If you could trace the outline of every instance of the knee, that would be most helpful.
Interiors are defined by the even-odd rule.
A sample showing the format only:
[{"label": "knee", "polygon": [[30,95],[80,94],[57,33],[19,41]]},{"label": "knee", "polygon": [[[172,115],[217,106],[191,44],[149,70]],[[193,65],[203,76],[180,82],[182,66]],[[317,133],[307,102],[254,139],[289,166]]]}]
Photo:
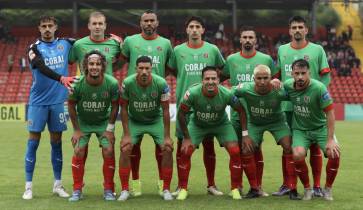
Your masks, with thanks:
[{"label": "knee", "polygon": [[282,145],[284,155],[285,154],[292,154],[292,149],[291,145]]},{"label": "knee", "polygon": [[240,150],[238,146],[236,145],[232,146],[227,147],[227,150],[230,156],[239,156],[240,154]]},{"label": "knee", "polygon": [[297,147],[293,149],[293,158],[296,162],[297,161],[305,159],[306,155],[306,150],[304,148],[300,147]]},{"label": "knee", "polygon": [[109,147],[102,148],[103,152],[103,155],[107,157],[111,157],[113,155],[114,151],[112,145],[107,146]]},{"label": "knee", "polygon": [[74,155],[77,157],[84,157],[85,151],[85,147],[75,147],[74,151]]}]

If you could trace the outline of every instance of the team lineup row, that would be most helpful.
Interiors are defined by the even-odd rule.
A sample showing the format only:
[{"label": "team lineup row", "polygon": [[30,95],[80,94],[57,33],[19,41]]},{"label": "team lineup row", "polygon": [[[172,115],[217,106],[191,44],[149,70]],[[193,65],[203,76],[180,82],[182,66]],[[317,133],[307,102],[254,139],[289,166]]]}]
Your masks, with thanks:
[{"label": "team lineup row", "polygon": [[[63,103],[68,99],[69,114],[74,130],[72,138],[74,153],[72,160],[73,192],[70,201],[79,201],[82,197],[84,166],[87,158],[88,144],[91,134],[95,133],[102,147],[105,200],[116,200],[113,179],[115,170],[114,135],[115,123],[120,104],[123,134],[120,144],[119,174],[122,190],[118,200],[125,201],[131,196],[141,196],[141,184],[138,171],[140,162],[140,144],[144,133],[150,134],[155,142],[155,152],[159,173],[159,192],[164,200],[172,200],[174,195],[179,200],[185,200],[188,195],[187,187],[192,153],[199,144],[203,143],[204,159],[208,182],[207,191],[214,195],[221,195],[214,181],[215,157],[213,138],[216,137],[220,144],[225,147],[230,157],[231,189],[230,196],[234,199],[242,199],[242,170],[246,173],[250,186],[246,199],[269,195],[262,190],[263,156],[260,148],[265,130],[271,132],[277,143],[283,147],[282,161],[283,185],[273,195],[288,195],[291,200],[300,200],[297,191],[297,176],[304,184],[304,200],[309,200],[314,196],[333,200],[331,189],[339,167],[340,153],[338,144],[334,136],[334,117],[332,100],[326,88],[330,81],[330,71],[323,48],[304,39],[308,31],[305,20],[297,15],[289,20],[290,43],[279,47],[277,67],[269,55],[256,51],[256,35],[253,27],[243,27],[240,32],[241,51],[231,55],[225,61],[216,45],[201,40],[205,30],[203,19],[195,16],[188,18],[185,25],[188,41],[172,49],[170,41],[157,34],[158,21],[155,12],[147,11],[141,15],[140,22],[141,33],[127,37],[125,41],[114,35],[105,35],[106,17],[100,12],[90,13],[88,27],[91,35],[77,40],[55,38],[54,33],[58,28],[56,19],[52,17],[41,17],[38,28],[41,35],[40,39],[30,46],[28,53],[33,75],[33,83],[30,93],[28,115],[28,126],[29,136],[25,158],[26,183],[23,199],[33,199],[32,181],[40,135],[47,123],[50,134],[52,150],[51,155],[55,181],[52,191],[62,197],[69,197],[61,182],[62,160],[61,134],[66,128]],[[173,169],[173,142],[170,136],[169,102],[170,90],[164,77],[172,73],[177,79],[176,97],[178,110],[176,159],[178,179],[178,187],[175,193],[169,192]],[[120,89],[117,81],[112,75],[112,68],[121,61],[128,62],[128,77],[123,80]],[[320,187],[322,160],[321,149],[328,158],[326,183],[324,190]],[[305,157],[309,148],[315,185],[311,189]],[[78,62],[82,77],[68,77],[68,63]],[[233,87],[231,91],[218,84],[229,78]],[[225,110],[226,105],[232,106],[231,121],[227,117]],[[132,173],[131,189],[129,187],[129,177]]]}]

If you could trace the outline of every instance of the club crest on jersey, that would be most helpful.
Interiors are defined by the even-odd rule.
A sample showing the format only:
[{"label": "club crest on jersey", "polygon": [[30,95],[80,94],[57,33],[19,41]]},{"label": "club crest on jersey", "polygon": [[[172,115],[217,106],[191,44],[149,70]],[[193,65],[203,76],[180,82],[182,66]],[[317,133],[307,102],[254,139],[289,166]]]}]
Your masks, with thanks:
[{"label": "club crest on jersey", "polygon": [[110,52],[110,48],[106,47],[104,48],[104,52],[109,53]]},{"label": "club crest on jersey", "polygon": [[304,96],[304,101],[306,104],[310,103],[310,96]]},{"label": "club crest on jersey", "polygon": [[92,96],[91,96],[93,100],[97,99],[97,93],[92,93]]},{"label": "club crest on jersey", "polygon": [[309,61],[310,57],[309,59],[309,55],[304,55],[303,59],[307,61]]},{"label": "club crest on jersey", "polygon": [[57,49],[60,51],[63,51],[64,50],[64,46],[62,44],[58,44],[60,45],[57,45]]},{"label": "club crest on jersey", "polygon": [[158,51],[162,51],[162,47],[158,46],[157,49]]},{"label": "club crest on jersey", "polygon": [[158,95],[157,92],[152,92],[151,95],[152,98],[157,98]]},{"label": "club crest on jersey", "polygon": [[209,57],[208,53],[204,53],[203,56],[204,58],[208,58]]},{"label": "club crest on jersey", "polygon": [[186,92],[184,95],[184,100],[188,100],[190,95],[190,93],[191,92],[187,91]]},{"label": "club crest on jersey", "polygon": [[250,64],[246,64],[246,71],[250,71],[251,69],[251,65]]},{"label": "club crest on jersey", "polygon": [[101,98],[108,98],[109,97],[109,93],[106,91],[104,92],[103,92],[101,96],[103,97]]},{"label": "club crest on jersey", "polygon": [[322,96],[323,101],[326,101],[331,99],[329,92],[325,92]]}]

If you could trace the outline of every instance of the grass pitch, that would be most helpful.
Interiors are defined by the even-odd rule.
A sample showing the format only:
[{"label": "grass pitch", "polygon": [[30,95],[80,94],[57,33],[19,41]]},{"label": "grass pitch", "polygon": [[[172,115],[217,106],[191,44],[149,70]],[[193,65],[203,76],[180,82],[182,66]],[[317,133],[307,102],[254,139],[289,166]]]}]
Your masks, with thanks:
[{"label": "grass pitch", "polygon": [[[363,184],[362,180],[363,170],[363,140],[362,135],[363,122],[336,122],[336,133],[342,148],[342,155],[341,166],[334,187],[334,202],[328,202],[320,198],[315,198],[311,201],[291,201],[286,197],[271,197],[248,200],[235,201],[228,197],[229,187],[228,155],[224,149],[215,144],[217,156],[216,181],[217,185],[226,195],[219,197],[214,197],[206,194],[206,180],[205,171],[202,161],[202,150],[197,150],[193,155],[189,186],[189,198],[185,201],[177,201],[165,202],[157,195],[156,182],[158,178],[154,153],[154,145],[149,137],[144,138],[142,145],[142,154],[140,174],[142,183],[143,195],[137,198],[132,198],[125,202],[104,202],[102,195],[103,191],[102,184],[102,156],[95,137],[91,140],[89,153],[86,165],[85,178],[84,199],[77,203],[71,203],[66,200],[52,195],[53,176],[50,159],[50,151],[49,136],[47,132],[43,133],[41,141],[37,154],[37,160],[33,183],[33,200],[26,201],[21,198],[24,188],[24,155],[28,136],[25,123],[5,122],[0,122],[1,132],[0,173],[0,210],[39,209],[50,210],[75,209],[79,210],[88,209],[169,209],[238,209],[255,210],[266,209],[270,210],[291,209],[350,209],[354,210],[363,209]],[[265,165],[263,185],[265,191],[271,193],[279,187],[282,181],[281,174],[281,157],[282,149],[276,145],[268,133],[263,144]],[[63,168],[63,183],[70,194],[72,186],[71,164],[72,150],[70,139],[72,132],[71,125],[69,130],[64,133],[63,140],[64,161]],[[119,155],[119,142],[121,135],[121,126],[118,121],[116,132],[116,159]],[[120,193],[120,183],[117,170],[115,175],[116,191]],[[172,189],[176,188],[176,170],[174,170]],[[247,192],[248,185],[246,177],[244,177],[244,192]],[[324,162],[322,186],[325,182],[325,159]],[[299,181],[299,193],[303,192],[302,186]]]}]

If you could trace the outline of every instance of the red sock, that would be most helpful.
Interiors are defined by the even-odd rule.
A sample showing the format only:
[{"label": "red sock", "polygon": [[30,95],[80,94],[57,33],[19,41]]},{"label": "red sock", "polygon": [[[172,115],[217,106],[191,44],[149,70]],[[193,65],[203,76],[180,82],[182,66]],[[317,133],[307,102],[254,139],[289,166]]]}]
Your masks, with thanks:
[{"label": "red sock", "polygon": [[286,176],[287,182],[286,186],[290,189],[296,189],[297,185],[297,176],[295,170],[295,164],[293,160],[293,155],[291,154],[283,154],[282,158],[284,159],[286,165],[285,166]]},{"label": "red sock", "polygon": [[163,190],[170,190],[170,185],[172,177],[173,169],[174,168],[163,167],[162,170],[162,174],[163,186]]},{"label": "red sock", "polygon": [[249,183],[251,188],[256,189],[258,189],[256,175],[256,165],[255,160],[253,155],[242,155],[242,166],[248,179]]},{"label": "red sock", "polygon": [[180,165],[178,165],[179,171],[179,187],[183,189],[187,189],[188,183],[189,174],[191,166],[191,157],[193,152],[193,148],[189,148],[186,154],[182,152],[181,151],[180,161]]},{"label": "red sock", "polygon": [[104,189],[107,190],[113,190],[114,188],[114,183],[113,181],[115,169],[115,161],[114,157],[104,157],[103,169],[104,183]]},{"label": "red sock", "polygon": [[139,168],[140,164],[141,154],[140,144],[134,144],[132,150],[130,157],[130,164],[132,172],[132,179],[134,180],[138,180],[139,178]]},{"label": "red sock", "polygon": [[119,170],[119,175],[121,182],[121,186],[122,190],[129,190],[129,181],[130,171],[130,167],[122,168],[120,165]]},{"label": "red sock", "polygon": [[340,158],[335,158],[333,159],[329,158],[326,167],[326,183],[325,187],[331,188],[334,181],[336,177],[338,170],[340,162]]},{"label": "red sock", "polygon": [[231,189],[235,189],[239,187],[240,187],[241,183],[240,181],[241,177],[241,168],[242,168],[241,164],[240,151],[238,146],[234,146],[236,147],[232,147],[228,148],[228,152],[230,156],[230,160],[229,164],[231,183]]},{"label": "red sock", "polygon": [[155,145],[155,156],[157,163],[158,170],[159,174],[159,180],[163,180],[162,163],[161,165],[162,161],[163,154],[160,147],[161,146]]},{"label": "red sock", "polygon": [[206,139],[202,142],[203,146],[203,158],[204,164],[206,171],[207,178],[208,182],[208,187],[211,186],[215,186],[215,180],[214,182],[215,173],[216,161],[216,157],[214,148],[214,144],[213,140],[209,139]]},{"label": "red sock", "polygon": [[177,142],[176,158],[177,169],[178,183],[178,188],[180,185],[180,166],[179,168],[180,164],[181,156],[181,151],[182,141],[178,139]]},{"label": "red sock", "polygon": [[[287,167],[286,158],[285,160],[284,156],[282,156],[282,171],[283,181],[283,185],[286,186],[288,185],[286,168]],[[295,168],[294,169],[295,171]]]},{"label": "red sock", "polygon": [[295,161],[295,170],[301,181],[304,186],[304,188],[310,188],[309,177],[307,164],[306,166],[306,163],[304,158],[303,160]]},{"label": "red sock", "polygon": [[255,161],[256,165],[256,176],[258,188],[262,186],[262,179],[263,175],[264,163],[263,157],[262,150],[260,147],[254,154]]},{"label": "red sock", "polygon": [[82,190],[83,183],[84,169],[84,160],[82,157],[78,157],[74,156],[72,158],[72,167],[73,183],[74,181],[73,187],[73,191],[78,190]]},{"label": "red sock", "polygon": [[320,183],[322,168],[323,161],[322,160],[322,153],[318,145],[319,144],[312,144],[310,147],[310,163],[312,171],[313,179],[314,183],[314,187],[320,187]]}]

